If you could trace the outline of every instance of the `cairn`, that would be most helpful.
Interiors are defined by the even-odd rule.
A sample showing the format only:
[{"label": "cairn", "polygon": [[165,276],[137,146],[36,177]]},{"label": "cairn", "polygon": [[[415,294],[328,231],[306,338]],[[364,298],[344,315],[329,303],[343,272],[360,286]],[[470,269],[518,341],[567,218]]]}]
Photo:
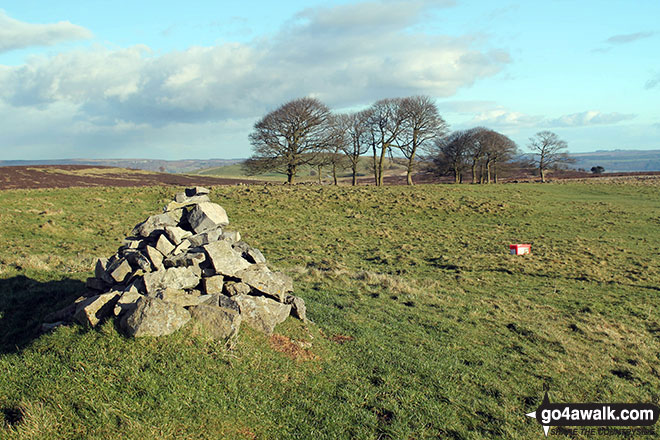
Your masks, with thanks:
[{"label": "cairn", "polygon": [[262,253],[241,240],[240,232],[225,230],[229,222],[226,212],[221,206],[210,201],[208,188],[194,187],[177,194],[161,214],[153,215],[137,225],[110,259],[98,259],[95,268],[95,276],[87,279],[88,295],[80,298],[71,306],[47,316],[46,322],[58,321],[42,327],[47,329],[72,321],[94,327],[102,321],[113,316],[118,319],[119,328],[133,337],[168,335],[192,321],[202,327],[218,340],[234,339],[242,324],[271,335],[276,325],[283,322],[290,314],[307,322],[304,300],[291,294],[293,287],[291,277],[270,270]]}]

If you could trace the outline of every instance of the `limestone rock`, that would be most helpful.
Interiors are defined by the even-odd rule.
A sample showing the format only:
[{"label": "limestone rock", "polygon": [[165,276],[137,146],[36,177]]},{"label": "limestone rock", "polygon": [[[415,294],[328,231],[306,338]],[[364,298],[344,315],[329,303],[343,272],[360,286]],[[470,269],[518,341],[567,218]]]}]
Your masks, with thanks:
[{"label": "limestone rock", "polygon": [[203,278],[203,284],[204,292],[207,294],[218,294],[223,292],[224,277],[220,275],[214,275],[214,276]]},{"label": "limestone rock", "polygon": [[164,229],[166,234],[168,238],[174,245],[178,245],[186,238],[192,235],[192,233],[181,228],[177,226],[166,226]]},{"label": "limestone rock", "polygon": [[121,259],[116,261],[107,271],[115,283],[122,283],[127,280],[132,273],[133,269],[126,259]]},{"label": "limestone rock", "polygon": [[291,304],[292,307],[291,312],[292,316],[296,317],[304,322],[308,322],[306,315],[306,307],[303,299],[299,297],[292,295],[287,295],[285,302],[287,304]]},{"label": "limestone rock", "polygon": [[240,314],[235,310],[219,307],[203,304],[190,309],[192,318],[212,336],[215,340],[226,340],[234,336],[238,333],[242,319]]},{"label": "limestone rock", "polygon": [[220,239],[228,242],[231,244],[238,242],[241,238],[240,233],[237,231],[224,231],[220,237],[219,236]]},{"label": "limestone rock", "polygon": [[174,267],[145,274],[143,277],[144,283],[144,289],[147,294],[155,294],[158,290],[162,290],[169,287],[175,289],[191,289],[199,285],[201,272],[199,268],[193,267]]},{"label": "limestone rock", "polygon": [[121,328],[130,336],[136,337],[151,336],[161,336],[170,334],[184,326],[191,318],[190,312],[181,306],[171,303],[166,302],[160,299],[142,296],[137,302],[135,309],[125,315],[120,324]]},{"label": "limestone rock", "polygon": [[192,205],[211,201],[207,195],[201,195],[188,197],[183,193],[179,193],[175,196],[175,200],[168,203],[164,209],[167,213],[167,211],[172,211],[177,209]]},{"label": "limestone rock", "polygon": [[242,282],[229,281],[224,284],[223,292],[229,296],[243,295],[247,295],[252,292],[252,288],[248,285]]},{"label": "limestone rock", "polygon": [[198,234],[193,235],[186,239],[191,243],[191,247],[200,247],[209,243],[217,241],[223,233],[222,227],[217,228]]},{"label": "limestone rock", "polygon": [[272,297],[281,302],[285,301],[287,294],[293,291],[293,283],[291,278],[281,273],[272,272],[264,265],[260,264],[258,265],[252,265],[245,269],[235,273],[235,276],[251,287],[264,294]]},{"label": "limestone rock", "polygon": [[114,291],[108,293],[97,295],[78,303],[74,317],[75,320],[84,325],[96,326],[101,320],[112,315],[116,299],[118,299],[120,294]]},{"label": "limestone rock", "polygon": [[233,298],[238,304],[243,322],[256,330],[261,331],[269,335],[272,334],[276,325],[284,321],[289,316],[291,309],[291,305],[281,303],[265,297],[258,297],[247,295],[240,295]]},{"label": "limestone rock", "polygon": [[136,306],[136,301],[143,296],[139,293],[134,291],[125,292],[120,296],[115,305],[113,311],[115,316],[119,316],[123,314],[133,310]]},{"label": "limestone rock", "polygon": [[165,234],[161,234],[156,243],[156,248],[162,255],[166,256],[170,254],[175,248],[175,247],[169,240],[166,236]]},{"label": "limestone rock", "polygon": [[164,260],[163,254],[155,248],[151,246],[147,246],[145,251],[151,263],[154,270],[160,270],[164,268],[163,260]]},{"label": "limestone rock", "polygon": [[230,244],[224,241],[217,241],[203,246],[203,248],[207,254],[217,274],[229,276],[233,276],[238,272],[250,266],[250,264],[235,251],[232,248]]},{"label": "limestone rock", "polygon": [[163,214],[153,215],[143,222],[135,226],[131,235],[137,235],[141,237],[149,237],[158,230],[164,229],[165,226],[176,226],[178,222],[173,216],[168,213],[161,213]]},{"label": "limestone rock", "polygon": [[206,254],[203,252],[187,252],[176,255],[172,255],[165,259],[163,263],[166,268],[173,267],[186,267],[195,266],[199,267],[206,259]]},{"label": "limestone rock", "polygon": [[165,290],[158,291],[155,295],[155,297],[164,301],[170,303],[176,304],[183,307],[195,306],[199,304],[201,300],[201,295],[196,295],[190,294],[183,290],[170,288],[166,288]]},{"label": "limestone rock", "polygon": [[178,245],[175,248],[172,252],[173,255],[177,255],[189,249],[191,246],[190,242],[186,240],[187,241],[183,241]]},{"label": "limestone rock", "polygon": [[210,202],[206,202],[195,205],[188,214],[188,222],[196,233],[200,233],[206,230],[214,229],[218,227],[227,225],[229,222],[226,212],[221,206]]},{"label": "limestone rock", "polygon": [[151,271],[152,269],[151,263],[148,258],[143,255],[139,250],[135,249],[127,249],[121,252],[122,256],[130,263],[131,267],[139,268],[145,271]]}]

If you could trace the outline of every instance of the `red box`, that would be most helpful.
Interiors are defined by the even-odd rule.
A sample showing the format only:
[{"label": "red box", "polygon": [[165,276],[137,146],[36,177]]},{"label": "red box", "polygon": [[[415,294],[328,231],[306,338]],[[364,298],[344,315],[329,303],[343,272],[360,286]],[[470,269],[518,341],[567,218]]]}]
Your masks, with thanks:
[{"label": "red box", "polygon": [[510,253],[513,255],[519,255],[530,254],[531,252],[531,244],[512,244],[508,247],[510,248]]}]

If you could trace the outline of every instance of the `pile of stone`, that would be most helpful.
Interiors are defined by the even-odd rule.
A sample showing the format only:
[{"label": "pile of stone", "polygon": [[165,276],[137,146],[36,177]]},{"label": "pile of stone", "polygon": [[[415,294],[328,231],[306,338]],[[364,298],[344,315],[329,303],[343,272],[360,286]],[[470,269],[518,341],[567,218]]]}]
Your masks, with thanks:
[{"label": "pile of stone", "polygon": [[306,322],[306,308],[302,299],[291,294],[293,287],[291,278],[268,268],[263,253],[242,241],[239,232],[224,229],[230,223],[223,207],[210,201],[207,188],[194,187],[177,194],[161,213],[150,217],[136,226],[115,254],[108,259],[98,259],[94,276],[86,281],[91,294],[79,299],[72,305],[47,317],[47,322],[58,321],[43,328],[50,328],[71,319],[86,325],[94,326],[108,317],[116,316],[120,328],[132,337],[169,335],[191,321],[201,326],[218,340],[228,340],[235,337],[242,323],[270,335],[290,314]]}]

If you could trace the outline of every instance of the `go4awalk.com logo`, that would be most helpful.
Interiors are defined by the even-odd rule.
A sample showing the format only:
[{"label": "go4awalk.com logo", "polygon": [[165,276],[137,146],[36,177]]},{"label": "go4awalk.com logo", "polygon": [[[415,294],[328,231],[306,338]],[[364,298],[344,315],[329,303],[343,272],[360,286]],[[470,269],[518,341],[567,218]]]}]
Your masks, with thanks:
[{"label": "go4awalk.com logo", "polygon": [[527,413],[528,417],[535,418],[537,422],[543,426],[544,433],[547,437],[551,427],[599,427],[602,429],[587,431],[592,433],[606,434],[612,431],[606,427],[650,427],[657,422],[660,411],[656,405],[643,403],[634,404],[616,403],[551,403],[546,390],[543,401],[536,411]]}]

